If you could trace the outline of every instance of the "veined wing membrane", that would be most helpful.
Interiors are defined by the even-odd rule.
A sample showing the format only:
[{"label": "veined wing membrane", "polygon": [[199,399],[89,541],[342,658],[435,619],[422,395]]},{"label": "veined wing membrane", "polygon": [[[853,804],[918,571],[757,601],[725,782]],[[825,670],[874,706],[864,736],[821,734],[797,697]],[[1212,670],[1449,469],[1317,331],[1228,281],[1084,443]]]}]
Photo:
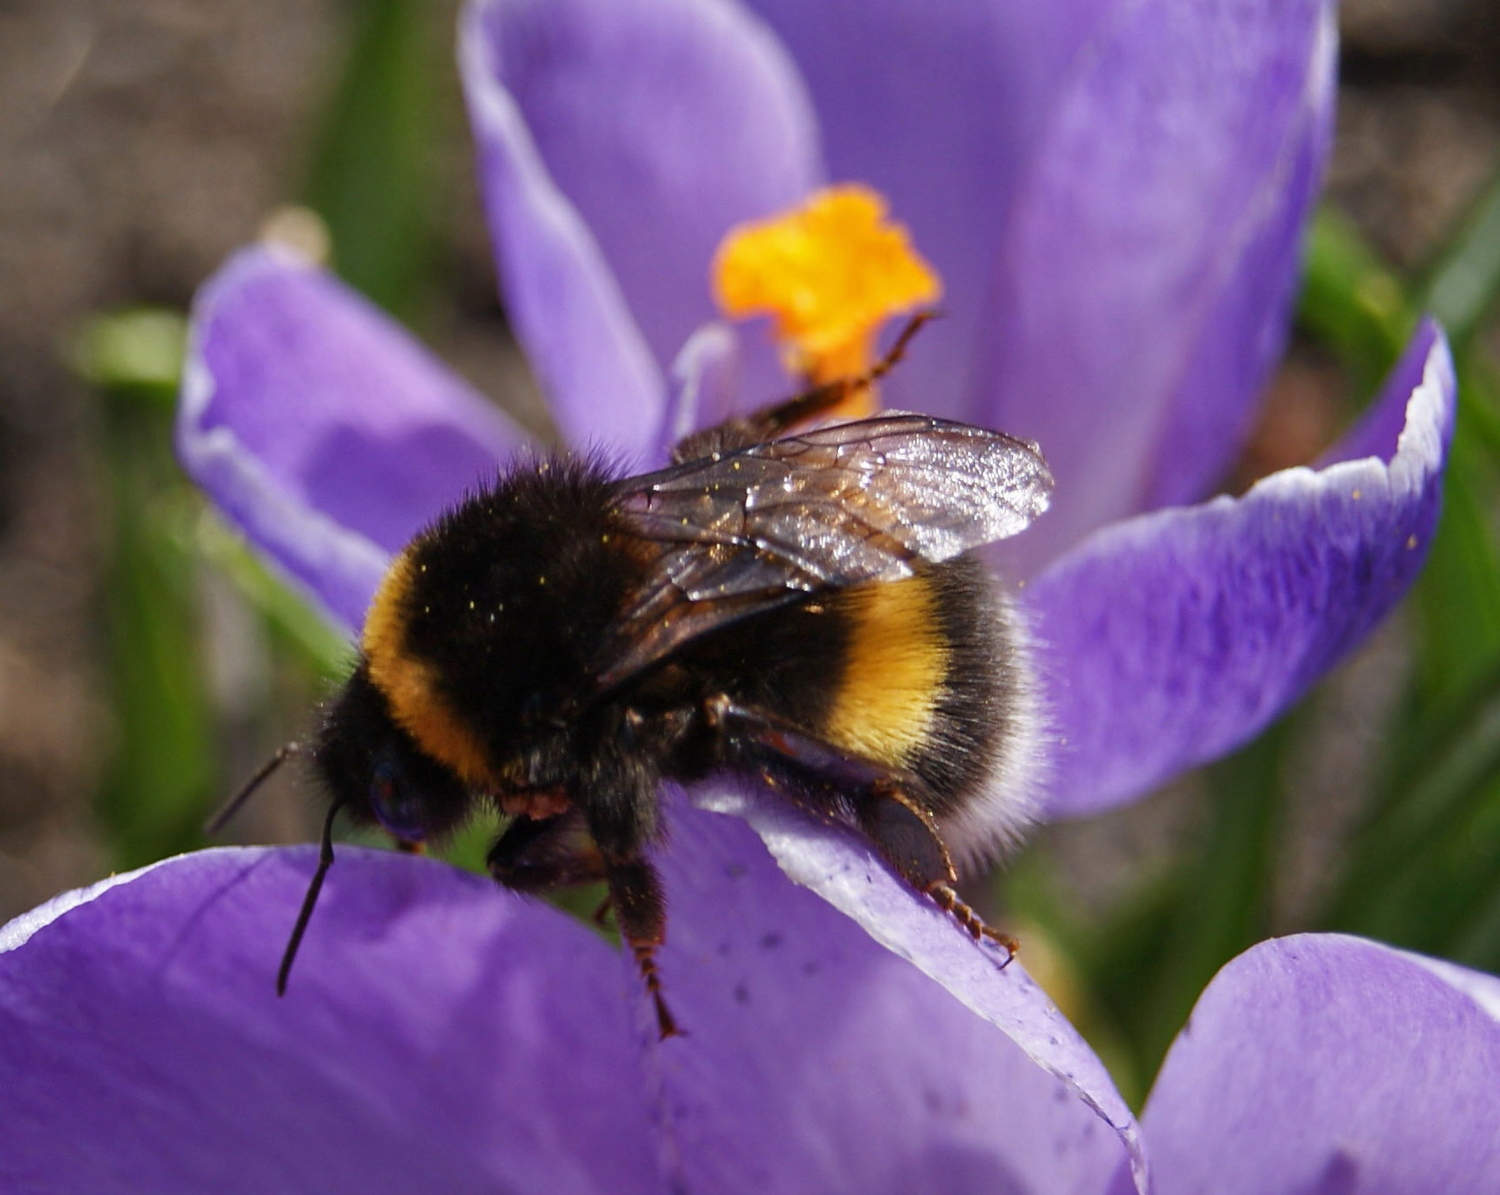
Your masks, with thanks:
[{"label": "veined wing membrane", "polygon": [[651,565],[650,578],[620,618],[595,670],[598,691],[613,687],[688,641],[740,619],[817,592],[910,576],[917,561],[937,562],[1019,532],[1047,508],[1053,483],[1037,447],[1010,436],[922,415],[891,413],[872,419],[830,426],[619,482],[616,501],[635,527]]}]

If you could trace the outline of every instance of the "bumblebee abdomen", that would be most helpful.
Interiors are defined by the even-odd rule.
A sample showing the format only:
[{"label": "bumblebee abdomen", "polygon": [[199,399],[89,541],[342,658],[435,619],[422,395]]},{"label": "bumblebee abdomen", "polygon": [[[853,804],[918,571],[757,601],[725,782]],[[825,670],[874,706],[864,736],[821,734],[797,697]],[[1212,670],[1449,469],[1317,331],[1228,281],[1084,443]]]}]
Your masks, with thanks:
[{"label": "bumblebee abdomen", "polygon": [[833,605],[845,621],[845,644],[841,670],[821,730],[826,740],[851,753],[896,768],[911,768],[932,733],[950,671],[950,643],[939,615],[938,581],[932,571],[899,582],[861,586],[838,596]]},{"label": "bumblebee abdomen", "polygon": [[912,772],[925,783],[924,797],[943,830],[945,842],[958,860],[979,859],[1013,838],[1032,817],[1043,723],[1032,678],[1024,627],[984,564],[968,556],[923,568],[908,580],[853,588],[835,599],[846,623],[841,670],[822,727],[822,736],[849,753]]}]

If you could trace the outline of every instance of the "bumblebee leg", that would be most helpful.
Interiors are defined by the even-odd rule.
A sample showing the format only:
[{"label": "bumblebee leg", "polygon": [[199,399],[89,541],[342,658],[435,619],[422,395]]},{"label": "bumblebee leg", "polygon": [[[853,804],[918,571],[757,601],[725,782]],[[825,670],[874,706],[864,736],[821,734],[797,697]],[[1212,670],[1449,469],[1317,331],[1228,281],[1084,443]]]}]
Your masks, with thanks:
[{"label": "bumblebee leg", "polygon": [[957,895],[955,869],[934,817],[920,800],[923,784],[916,775],[853,756],[768,714],[741,706],[722,694],[706,703],[705,721],[721,738],[720,753],[731,766],[765,776],[780,790],[814,815],[847,822],[850,811],[856,826],[892,868],[914,888],[930,897],[976,939],[994,940],[1013,955],[1018,945],[1015,940],[991,927]]},{"label": "bumblebee leg", "polygon": [[681,1033],[665,1003],[654,954],[665,938],[665,903],[655,869],[643,858],[600,852],[588,834],[582,813],[575,809],[549,819],[515,818],[490,850],[487,860],[489,873],[499,884],[520,892],[538,892],[557,887],[605,880],[609,889],[594,916],[598,922],[612,906],[622,937],[632,952],[654,1005],[662,1039]]},{"label": "bumblebee leg", "polygon": [[591,915],[591,920],[598,926],[603,927],[606,923],[612,908],[612,900],[607,891]]},{"label": "bumblebee leg", "polygon": [[910,319],[886,354],[865,373],[837,379],[809,389],[787,400],[774,404],[743,418],[731,420],[685,437],[674,448],[672,457],[674,464],[697,460],[718,452],[729,451],[774,439],[793,427],[806,422],[837,406],[852,394],[870,387],[899,363],[911,341],[924,324],[936,317],[936,311],[920,311]]},{"label": "bumblebee leg", "polygon": [[1018,952],[1021,945],[1018,940],[991,927],[960,898],[951,884],[941,883],[931,885],[925,890],[938,905],[953,916],[971,935],[977,941],[986,938],[995,942],[1004,948],[1010,957],[1000,965],[1003,969]]},{"label": "bumblebee leg", "polygon": [[581,813],[571,811],[546,819],[515,818],[492,847],[487,857],[488,872],[501,885],[521,892],[537,892],[559,887],[589,883],[606,878],[606,867],[602,856],[588,836]]},{"label": "bumblebee leg", "polygon": [[623,939],[631,949],[645,985],[654,1005],[661,1039],[679,1035],[681,1031],[665,1002],[654,953],[665,941],[665,904],[659,879],[652,865],[642,858],[609,857],[606,862],[606,877],[609,887],[609,895]]},{"label": "bumblebee leg", "polygon": [[960,898],[954,886],[957,876],[948,851],[942,841],[935,820],[897,784],[882,781],[872,785],[857,807],[860,828],[886,859],[911,884],[928,895],[978,941],[987,938],[1001,945],[1013,957],[1020,943],[990,926]]},{"label": "bumblebee leg", "polygon": [[956,871],[933,818],[908,795],[910,789],[893,780],[881,779],[873,783],[858,799],[856,809],[859,828],[898,872],[919,890],[929,893],[934,885],[956,882]]}]

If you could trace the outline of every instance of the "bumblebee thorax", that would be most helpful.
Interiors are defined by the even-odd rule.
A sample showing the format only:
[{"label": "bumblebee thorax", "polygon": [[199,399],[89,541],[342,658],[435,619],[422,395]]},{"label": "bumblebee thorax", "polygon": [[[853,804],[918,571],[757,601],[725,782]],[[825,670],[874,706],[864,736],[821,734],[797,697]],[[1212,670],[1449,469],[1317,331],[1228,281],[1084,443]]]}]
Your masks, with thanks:
[{"label": "bumblebee thorax", "polygon": [[436,663],[411,651],[406,638],[419,567],[411,547],[397,557],[381,585],[367,616],[361,643],[372,684],[384,695],[395,721],[433,758],[453,770],[469,788],[487,790],[495,787],[487,747],[445,692]]},{"label": "bumblebee thorax", "polygon": [[362,642],[372,681],[385,693],[395,719],[424,749],[475,788],[503,790],[509,763],[556,732],[559,719],[588,679],[588,666],[632,583],[636,566],[623,551],[628,533],[608,501],[608,478],[584,463],[551,461],[511,474],[494,488],[469,499],[419,536],[394,561],[369,609]]}]

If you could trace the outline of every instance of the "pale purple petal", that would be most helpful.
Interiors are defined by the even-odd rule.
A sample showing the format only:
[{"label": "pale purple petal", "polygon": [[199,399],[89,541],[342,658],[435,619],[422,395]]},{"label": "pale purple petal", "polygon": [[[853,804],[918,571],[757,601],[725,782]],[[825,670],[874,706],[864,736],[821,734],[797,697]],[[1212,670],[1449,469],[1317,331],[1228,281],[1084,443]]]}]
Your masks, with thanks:
[{"label": "pale purple petal", "polygon": [[178,451],[186,470],[261,551],[313,594],[346,627],[357,627],[389,557],[441,510],[487,480],[524,437],[501,413],[430,357],[410,335],[335,279],[284,250],[266,247],[244,251],[231,260],[197,296],[178,418]]},{"label": "pale purple petal", "polygon": [[105,1195],[114,1192],[280,1192],[377,1191],[662,1193],[641,1087],[640,1057],[628,1024],[634,982],[609,947],[570,919],[434,862],[341,847],[285,998],[274,994],[275,969],[316,853],[311,849],[213,851],[174,860],[86,894],[86,901],[10,940],[0,959],[0,1089],[7,1093],[0,1123],[0,1188]]},{"label": "pale purple petal", "polygon": [[1150,486],[1141,509],[1199,501],[1220,484],[1249,433],[1264,385],[1285,347],[1300,271],[1303,233],[1321,183],[1333,133],[1334,41],[1328,25],[1326,75],[1312,77],[1304,94],[1305,106],[1294,115],[1301,122],[1286,130],[1283,151],[1261,180],[1258,195],[1234,231],[1242,239],[1224,246],[1234,268],[1217,280],[1211,308],[1197,319],[1196,340],[1170,393],[1149,469]]},{"label": "pale purple petal", "polygon": [[910,0],[813,7],[790,0],[751,0],[786,42],[814,96],[832,176],[865,179],[884,191],[944,279],[946,315],[886,386],[890,404],[960,416],[1040,440],[1060,480],[1057,504],[1047,522],[1015,549],[1036,564],[1093,526],[1159,502],[1199,496],[1227,462],[1266,370],[1281,345],[1296,265],[1296,244],[1325,154],[1332,99],[1333,26],[1330,5],[1318,0],[1278,8],[1242,0],[1208,2],[1077,0],[1045,5],[975,4],[934,19],[929,6]]},{"label": "pale purple petal", "polygon": [[1057,737],[1055,777],[1048,812],[1054,818],[1088,813],[1135,798],[1177,772],[1221,755],[1254,735],[1347,653],[1400,598],[1421,567],[1436,520],[1455,400],[1453,367],[1446,344],[1429,324],[1408,351],[1423,364],[1422,383],[1408,396],[1390,391],[1384,401],[1405,407],[1405,426],[1394,456],[1344,461],[1321,471],[1294,468],[1268,477],[1239,499],[1220,498],[1200,507],[1165,510],[1114,525],[1090,537],[1038,577],[1023,593],[1039,646],[1039,663]]},{"label": "pale purple petal", "polygon": [[671,385],[658,456],[664,460],[677,441],[690,433],[786,400],[797,392],[781,363],[764,319],[743,324],[712,320],[691,334],[670,369]]},{"label": "pale purple petal", "polygon": [[1046,149],[1047,125],[1074,71],[1073,65],[1116,3],[1111,0],[1049,0],[1045,3],[999,3],[992,0],[935,7],[926,0],[864,0],[811,4],[801,0],[745,0],[775,29],[800,68],[821,125],[830,179],[867,181],[891,199],[893,215],[912,229],[915,243],[942,277],[944,319],[925,329],[913,352],[883,387],[887,406],[959,417],[985,417],[972,401],[978,352],[989,333],[985,309],[997,247],[1018,185]]},{"label": "pale purple petal", "polygon": [[[751,1058],[756,1040],[774,1024],[790,1044],[764,1048],[755,1070],[741,1081],[763,1089],[765,1131],[735,1145],[728,1127],[711,1120],[703,1129],[705,1148],[726,1171],[749,1165],[765,1178],[746,1190],[910,1190],[914,1180],[879,1182],[897,1155],[885,1129],[870,1135],[870,1124],[923,1126],[938,1152],[968,1153],[976,1139],[987,1139],[1003,1165],[915,1184],[942,1190],[1084,1190],[1122,1155],[1143,1176],[1144,1156],[1133,1117],[1098,1059],[1016,960],[1002,970],[1003,948],[976,946],[949,916],[897,879],[863,842],[833,828],[817,825],[770,795],[716,786],[694,794],[696,804],[747,820],[784,873],[823,900],[780,883],[760,847],[738,826],[701,827],[681,815],[667,874],[685,893],[676,904],[710,902],[673,922],[672,958],[734,958],[735,971],[674,965],[669,981],[692,992],[694,1005],[732,1014],[714,1033],[713,1065],[724,1065],[718,1044],[742,1039]],[[756,1140],[785,1142],[807,1116],[797,1106],[788,1072],[844,1090],[852,1106],[847,1125],[822,1119],[802,1129],[813,1136],[801,1151],[758,1149]],[[758,948],[798,961],[766,983],[737,952],[758,941],[753,932],[726,946],[728,925],[763,926]],[[846,1134],[854,1161],[839,1153],[839,1165],[868,1167],[840,1184],[832,1157],[819,1157],[817,1142]],[[881,1041],[879,1055],[859,1065],[842,1061],[860,1034]],[[783,926],[806,926],[806,936],[836,952],[828,961],[809,954]],[[702,1188],[722,1190],[726,1175],[716,1169]],[[1001,1031],[985,1037],[970,1024],[976,1019]],[[953,1100],[970,1110],[966,1118],[952,1118]],[[1048,1186],[1048,1167],[1058,1167],[1058,1186]],[[724,1108],[717,1118],[742,1114]]]},{"label": "pale purple petal", "polygon": [[1303,935],[1263,943],[1227,965],[1205,991],[1163,1065],[1142,1121],[1152,1143],[1153,1170],[1160,1195],[1352,1195],[1356,1192],[1494,1193],[1500,1183],[1500,981],[1360,939],[1336,935]]},{"label": "pale purple petal", "polygon": [[1335,40],[1332,8],[1322,0],[1269,5],[1253,0],[1184,4],[1175,0],[1117,5],[1080,58],[1010,211],[994,264],[992,304],[979,374],[984,421],[1040,442],[1058,480],[1056,500],[1045,524],[1017,549],[1049,558],[1090,530],[1169,498],[1198,497],[1228,462],[1257,389],[1280,349],[1293,288],[1297,236],[1318,182],[1332,100]]},{"label": "pale purple petal", "polygon": [[707,0],[618,0],[604,5],[573,0],[477,0],[464,15],[461,48],[465,83],[481,155],[481,176],[510,310],[563,430],[573,441],[598,440],[643,454],[659,432],[664,394],[661,372],[693,331],[713,316],[708,269],[715,247],[731,225],[796,202],[822,180],[816,128],[795,70],[760,23],[733,5]]},{"label": "pale purple petal", "polygon": [[732,416],[741,388],[741,357],[738,337],[729,325],[716,321],[704,325],[691,334],[670,369],[671,384],[661,438],[656,451],[656,458],[666,460],[677,441],[700,428],[717,424]]},{"label": "pale purple petal", "polygon": [[1389,460],[1396,452],[1406,421],[1406,397],[1413,393],[1422,382],[1432,344],[1443,335],[1440,327],[1429,318],[1423,322],[1413,340],[1386,378],[1376,399],[1349,430],[1325,452],[1318,462],[1319,467],[1371,456]]}]

